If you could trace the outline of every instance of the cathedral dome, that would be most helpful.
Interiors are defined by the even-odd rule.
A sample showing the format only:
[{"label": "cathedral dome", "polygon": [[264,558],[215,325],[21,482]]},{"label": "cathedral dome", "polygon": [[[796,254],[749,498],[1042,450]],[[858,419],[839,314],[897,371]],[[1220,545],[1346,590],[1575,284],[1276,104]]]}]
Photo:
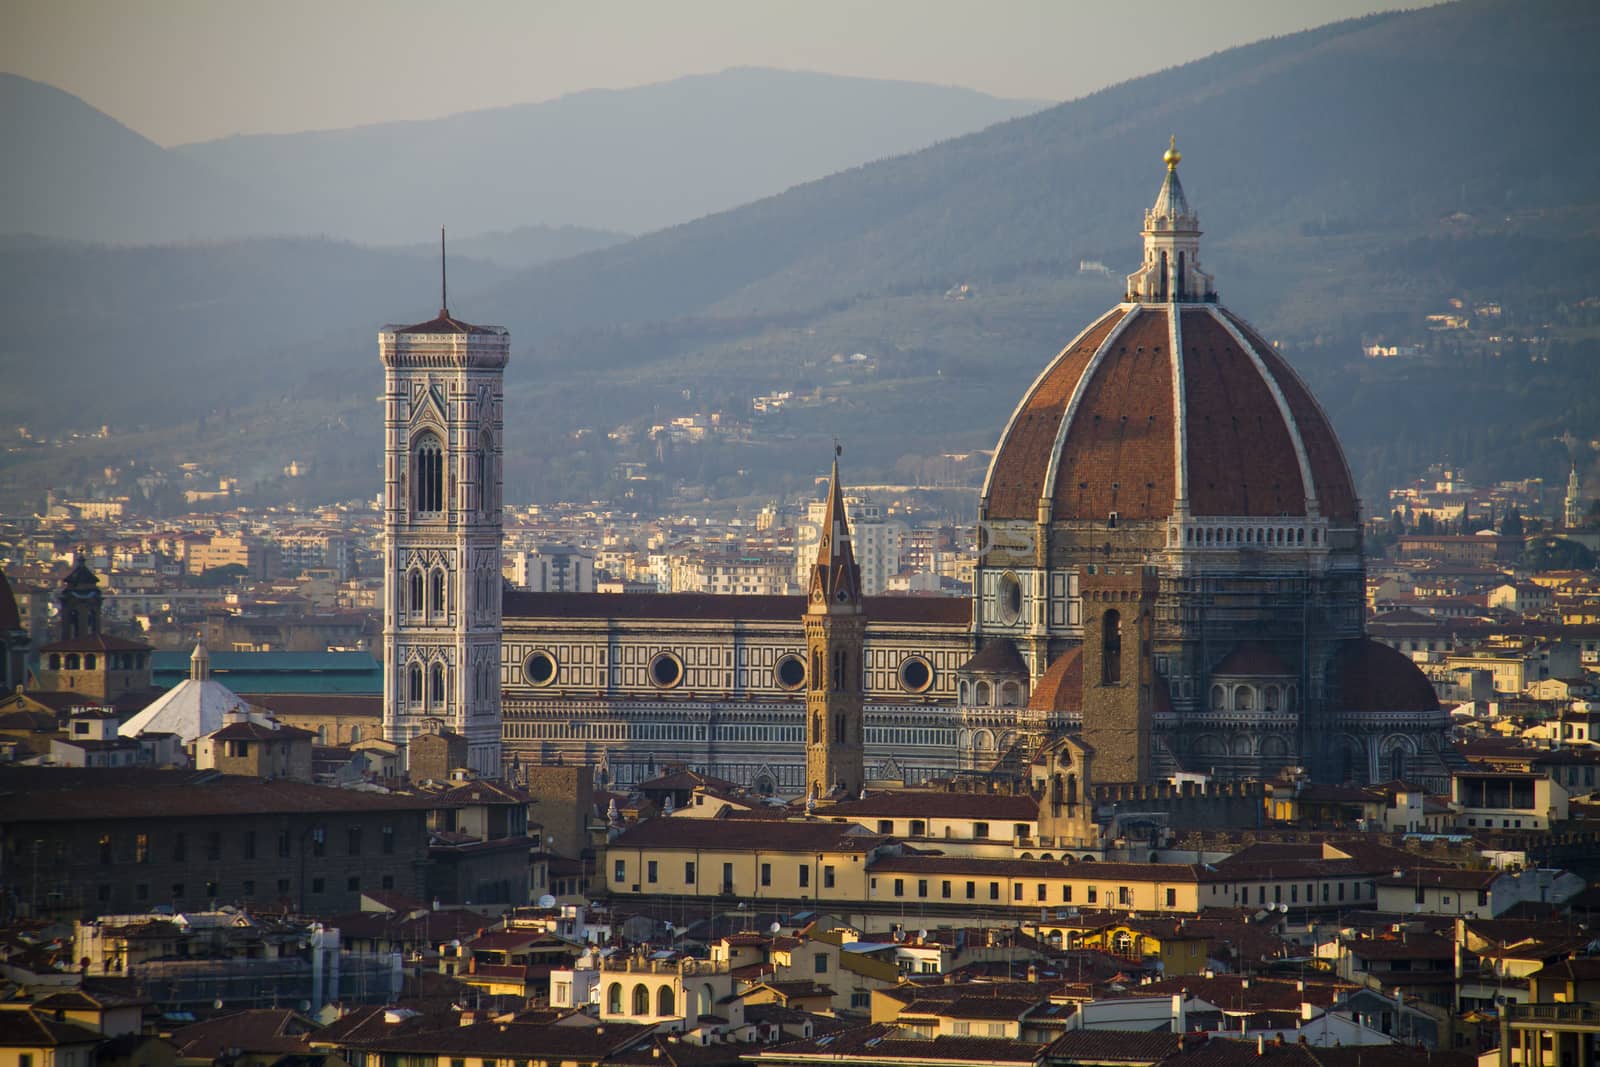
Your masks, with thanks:
[{"label": "cathedral dome", "polygon": [[1338,680],[1340,704],[1344,709],[1367,712],[1436,712],[1440,710],[1437,694],[1432,684],[1415,663],[1400,652],[1375,640],[1364,638],[1345,642],[1338,652],[1333,673]]},{"label": "cathedral dome", "polygon": [[1163,520],[1170,517],[1317,518],[1348,526],[1358,522],[1358,503],[1351,475],[1331,424],[1308,388],[1279,353],[1242,319],[1217,304],[1210,277],[1198,268],[1198,221],[1177,180],[1177,152],[1169,150],[1167,179],[1145,220],[1145,262],[1128,280],[1127,298],[1088,326],[1052,360],[1021,398],[1001,436],[984,485],[983,502],[988,520]]}]

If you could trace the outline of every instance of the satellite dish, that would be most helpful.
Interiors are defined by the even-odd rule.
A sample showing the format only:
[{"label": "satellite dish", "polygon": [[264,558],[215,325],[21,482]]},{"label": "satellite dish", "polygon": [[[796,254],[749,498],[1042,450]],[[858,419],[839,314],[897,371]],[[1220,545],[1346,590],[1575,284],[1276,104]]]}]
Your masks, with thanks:
[{"label": "satellite dish", "polygon": [[213,1008],[220,1011],[224,1006],[224,1002],[220,998],[213,1001]]},{"label": "satellite dish", "polygon": [[928,933],[926,929],[922,929],[918,931],[918,938],[919,942],[925,942],[928,936]]},{"label": "satellite dish", "polygon": [[781,923],[777,921],[773,921],[770,925],[769,929],[772,934],[776,935],[781,929]]},{"label": "satellite dish", "polygon": [[553,895],[545,894],[539,898],[538,903],[541,908],[548,909],[555,907],[556,903],[556,899]]},{"label": "satellite dish", "polygon": [[1289,908],[1287,904],[1281,902],[1277,904],[1277,909],[1280,913],[1287,914]]}]

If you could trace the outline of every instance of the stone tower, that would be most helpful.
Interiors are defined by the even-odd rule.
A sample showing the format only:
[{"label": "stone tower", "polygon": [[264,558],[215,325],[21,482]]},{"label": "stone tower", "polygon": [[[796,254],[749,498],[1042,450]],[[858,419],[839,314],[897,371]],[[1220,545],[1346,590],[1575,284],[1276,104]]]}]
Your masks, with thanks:
[{"label": "stone tower", "polygon": [[409,326],[385,326],[379,335],[380,356],[385,370],[385,545],[384,732],[403,749],[434,718],[446,729],[467,738],[467,765],[481,775],[501,774],[501,602],[503,379],[510,343],[506,328],[463,323],[442,306],[435,319]]},{"label": "stone tower", "polygon": [[1154,678],[1151,666],[1150,645],[1159,581],[1154,567],[1087,564],[1080,580],[1084,609],[1084,622],[1081,736],[1093,753],[1095,779],[1102,782],[1144,782],[1150,779],[1150,748]]},{"label": "stone tower", "polygon": [[98,578],[87,565],[84,552],[81,547],[75,554],[73,567],[63,579],[57,596],[58,612],[58,641],[71,641],[100,634],[103,595]]},{"label": "stone tower", "polygon": [[831,474],[826,506],[819,534],[817,556],[808,583],[808,601],[804,622],[809,662],[807,693],[807,794],[819,799],[835,792],[852,796],[863,787],[863,653],[865,624],[859,572],[852,548],[836,455]]}]

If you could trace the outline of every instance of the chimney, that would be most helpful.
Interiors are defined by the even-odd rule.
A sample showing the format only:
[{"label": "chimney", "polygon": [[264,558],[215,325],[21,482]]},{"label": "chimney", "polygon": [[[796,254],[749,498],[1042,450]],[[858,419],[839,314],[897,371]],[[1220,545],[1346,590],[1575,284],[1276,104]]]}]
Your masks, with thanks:
[{"label": "chimney", "polygon": [[1181,1035],[1187,1031],[1185,1002],[1183,993],[1178,993],[1171,995],[1172,1032]]}]

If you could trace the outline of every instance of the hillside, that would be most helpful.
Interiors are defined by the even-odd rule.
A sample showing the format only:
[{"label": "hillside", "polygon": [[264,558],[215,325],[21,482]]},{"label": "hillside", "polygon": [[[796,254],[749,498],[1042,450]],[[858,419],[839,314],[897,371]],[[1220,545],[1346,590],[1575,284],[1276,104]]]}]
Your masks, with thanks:
[{"label": "hillside", "polygon": [[269,214],[269,200],[210,171],[205,165],[165,150],[71,95],[44,84],[0,72],[0,137],[7,146],[27,146],[0,155],[0,234],[35,234],[61,238],[113,242],[190,239],[214,234],[235,225],[236,218]]},{"label": "hillside", "polygon": [[[1600,275],[1591,247],[1600,209],[1590,178],[1599,151],[1585,110],[1600,88],[1600,9],[1574,0],[1474,1],[1363,19],[1239,48],[904,156],[848,170],[755,203],[555,263],[452,280],[452,309],[467,318],[511,326],[509,499],[599,492],[617,459],[665,461],[668,474],[723,491],[775,492],[812,474],[795,456],[835,432],[849,440],[862,477],[913,471],[939,453],[991,446],[1020,391],[1087,316],[1115,301],[1138,254],[1138,224],[1161,179],[1160,152],[1177,131],[1185,184],[1207,230],[1202,253],[1225,302],[1263,327],[1311,379],[1344,438],[1365,493],[1413,463],[1453,455],[1528,473],[1561,474],[1554,433],[1600,436],[1599,324],[1591,321]],[[433,272],[419,260],[408,286],[355,260],[303,289],[236,280],[275,354],[274,381],[293,385],[341,373],[355,391],[377,385],[372,329],[385,319],[430,313]],[[1364,337],[1430,337],[1423,319],[1451,299],[1500,301],[1512,327],[1555,332],[1534,364],[1526,351],[1490,362],[1449,354],[1415,365],[1361,360]],[[667,457],[592,432],[702,410],[748,411],[749,397],[773,389],[796,391],[794,409],[762,429],[762,444]],[[252,402],[253,378],[219,369],[257,366],[211,306],[177,298],[155,293],[145,321],[207,337],[219,372],[207,385],[237,409]],[[47,287],[4,299],[55,326],[52,342],[104,378],[111,348],[77,321],[73,304]],[[289,446],[251,433],[205,447],[231,449],[270,466]],[[161,376],[168,357],[141,336],[118,355]],[[7,374],[35,358],[43,335],[26,335],[0,353]],[[377,442],[377,411],[351,408],[349,439]],[[30,403],[59,403],[71,381],[42,382]],[[328,491],[376,484],[356,471]],[[65,294],[96,306],[111,297],[86,289]],[[1109,274],[1078,273],[1081,259],[1104,262]],[[30,254],[19,252],[5,273],[29,271]],[[307,405],[326,402],[317,388],[304,387]]]},{"label": "hillside", "polygon": [[642,232],[690,220],[868,161],[915,150],[1045,106],[1036,102],[999,99],[966,89],[763,69],[737,69],[630,89],[584,91],[547,102],[476,111],[439,119],[287,135],[237,137],[179,147],[175,153],[248,187],[272,191],[293,210],[280,224],[282,231],[327,233],[364,242],[393,242],[413,233],[418,220],[443,220],[463,235],[537,223]]}]

